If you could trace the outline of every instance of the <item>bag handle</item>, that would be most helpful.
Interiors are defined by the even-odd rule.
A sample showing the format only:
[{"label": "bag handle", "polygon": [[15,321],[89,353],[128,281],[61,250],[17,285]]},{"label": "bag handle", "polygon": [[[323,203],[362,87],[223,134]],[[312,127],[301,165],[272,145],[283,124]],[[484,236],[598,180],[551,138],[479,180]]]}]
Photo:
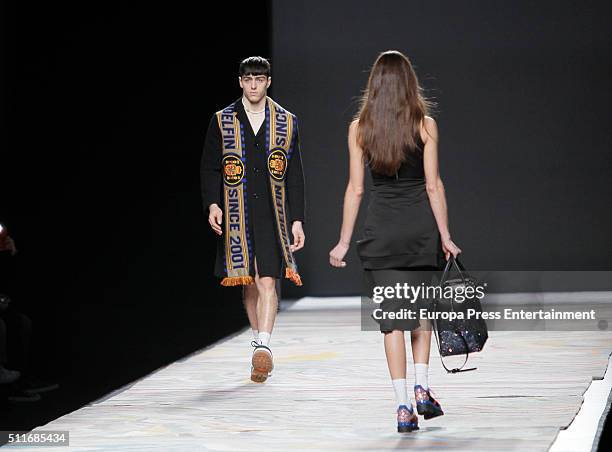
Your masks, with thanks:
[{"label": "bag handle", "polygon": [[450,271],[451,266],[454,266],[457,272],[465,284],[466,280],[465,274],[466,270],[462,263],[459,260],[458,255],[456,258],[451,254],[448,259],[442,274],[440,282],[441,286],[446,280]]}]

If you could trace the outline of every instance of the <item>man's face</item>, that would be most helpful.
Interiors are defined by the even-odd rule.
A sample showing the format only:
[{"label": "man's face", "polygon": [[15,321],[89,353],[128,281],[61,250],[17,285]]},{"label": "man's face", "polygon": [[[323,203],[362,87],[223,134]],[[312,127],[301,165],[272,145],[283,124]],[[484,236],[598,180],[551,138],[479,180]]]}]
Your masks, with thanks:
[{"label": "man's face", "polygon": [[261,101],[266,95],[271,82],[271,77],[264,75],[256,75],[249,74],[239,77],[239,82],[240,86],[243,90],[243,94],[251,103],[255,104]]}]

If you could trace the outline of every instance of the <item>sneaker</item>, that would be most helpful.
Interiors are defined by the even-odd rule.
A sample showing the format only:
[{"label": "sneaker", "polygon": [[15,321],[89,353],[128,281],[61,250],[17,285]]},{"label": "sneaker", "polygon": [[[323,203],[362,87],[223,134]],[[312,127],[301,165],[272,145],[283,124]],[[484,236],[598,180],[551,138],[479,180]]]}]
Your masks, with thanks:
[{"label": "sneaker", "polygon": [[439,403],[431,394],[430,389],[426,390],[420,385],[415,385],[414,388],[417,410],[419,415],[423,415],[426,420],[443,415],[444,413]]},{"label": "sneaker", "polygon": [[397,431],[400,433],[410,432],[412,431],[419,430],[418,423],[418,419],[415,413],[411,404],[409,408],[405,405],[399,405],[397,412]]},{"label": "sneaker", "polygon": [[270,375],[270,373],[273,369],[273,357],[270,348],[255,341],[252,341],[251,344],[254,348],[252,359],[251,376],[251,380],[255,382],[261,383],[267,380]]},{"label": "sneaker", "polygon": [[0,384],[9,384],[14,382],[20,378],[21,374],[19,371],[7,369],[1,365],[0,366]]}]

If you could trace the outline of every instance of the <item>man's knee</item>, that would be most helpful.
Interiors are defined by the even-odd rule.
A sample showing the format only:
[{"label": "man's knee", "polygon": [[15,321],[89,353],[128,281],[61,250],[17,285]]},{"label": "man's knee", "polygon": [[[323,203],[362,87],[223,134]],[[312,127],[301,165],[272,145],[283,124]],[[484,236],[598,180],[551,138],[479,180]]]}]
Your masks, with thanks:
[{"label": "man's knee", "polygon": [[257,280],[257,287],[260,292],[274,292],[276,289],[276,279],[272,277],[259,277]]}]

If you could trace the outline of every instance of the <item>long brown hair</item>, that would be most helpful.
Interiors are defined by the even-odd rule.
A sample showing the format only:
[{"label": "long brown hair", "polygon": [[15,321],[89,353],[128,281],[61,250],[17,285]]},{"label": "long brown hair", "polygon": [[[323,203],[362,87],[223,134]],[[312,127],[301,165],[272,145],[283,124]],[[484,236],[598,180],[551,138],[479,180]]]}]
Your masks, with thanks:
[{"label": "long brown hair", "polygon": [[359,122],[357,141],[364,152],[364,157],[372,170],[378,173],[391,176],[397,172],[400,166],[405,160],[407,151],[416,151],[416,138],[420,132],[420,125],[435,103],[425,98],[416,74],[408,58],[400,52],[391,50],[381,53],[375,62],[370,73],[367,87],[362,97],[360,110],[356,117]]}]

